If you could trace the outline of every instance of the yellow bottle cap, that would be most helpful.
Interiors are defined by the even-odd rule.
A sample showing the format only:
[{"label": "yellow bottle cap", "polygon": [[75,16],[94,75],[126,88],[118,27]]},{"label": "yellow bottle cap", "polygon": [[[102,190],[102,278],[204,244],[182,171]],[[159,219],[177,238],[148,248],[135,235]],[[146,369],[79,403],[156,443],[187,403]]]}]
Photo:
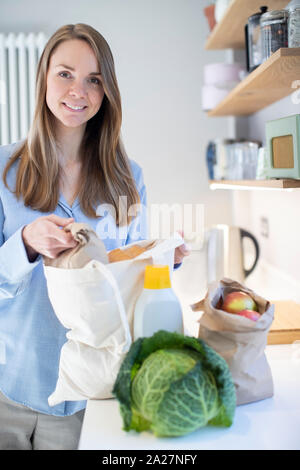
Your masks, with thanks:
[{"label": "yellow bottle cap", "polygon": [[170,276],[169,269],[169,265],[147,265],[145,269],[144,288],[151,289],[158,289],[171,288]]}]

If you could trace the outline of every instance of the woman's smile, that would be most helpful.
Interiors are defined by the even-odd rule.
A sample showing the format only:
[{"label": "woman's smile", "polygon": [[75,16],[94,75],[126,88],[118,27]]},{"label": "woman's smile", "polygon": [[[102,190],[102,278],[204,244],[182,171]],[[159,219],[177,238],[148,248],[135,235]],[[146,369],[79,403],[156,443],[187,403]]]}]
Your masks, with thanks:
[{"label": "woman's smile", "polygon": [[71,105],[67,103],[64,102],[62,103],[63,105],[68,111],[73,112],[82,112],[88,107],[86,106],[79,106]]}]

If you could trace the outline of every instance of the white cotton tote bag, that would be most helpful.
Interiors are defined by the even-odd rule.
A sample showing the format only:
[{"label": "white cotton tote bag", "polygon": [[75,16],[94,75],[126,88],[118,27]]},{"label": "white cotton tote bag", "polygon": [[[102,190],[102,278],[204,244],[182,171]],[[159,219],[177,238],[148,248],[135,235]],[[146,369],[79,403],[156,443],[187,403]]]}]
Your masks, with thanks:
[{"label": "white cotton tote bag", "polygon": [[54,406],[64,401],[72,400],[97,399],[112,398],[112,389],[122,361],[132,342],[134,308],[137,300],[143,289],[145,266],[149,264],[161,264],[168,265],[172,277],[175,248],[185,242],[176,231],[171,238],[166,240],[148,240],[138,241],[122,248],[126,248],[135,245],[146,247],[151,242],[155,242],[153,248],[146,251],[133,259],[105,264],[94,258],[81,268],[65,269],[44,265],[44,271],[47,283],[49,297],[55,313],[62,324],[69,330],[66,334],[67,340],[61,350],[58,379],[55,390],[48,398],[49,405]]}]

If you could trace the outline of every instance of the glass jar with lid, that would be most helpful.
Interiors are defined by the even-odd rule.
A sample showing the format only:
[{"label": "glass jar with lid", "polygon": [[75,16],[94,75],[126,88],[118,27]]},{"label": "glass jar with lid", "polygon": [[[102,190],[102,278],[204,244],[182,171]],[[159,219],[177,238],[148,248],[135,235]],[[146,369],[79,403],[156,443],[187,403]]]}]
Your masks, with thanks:
[{"label": "glass jar with lid", "polygon": [[268,59],[271,55],[279,49],[279,48],[288,47],[288,20],[289,12],[286,10],[274,10],[265,13],[261,16],[260,23],[261,33],[262,49],[262,53],[263,61]]},{"label": "glass jar with lid", "polygon": [[290,11],[289,15],[288,26],[288,47],[300,47],[300,5],[299,8],[296,8]]},{"label": "glass jar with lid", "polygon": [[261,40],[260,21],[261,15],[265,13],[268,9],[267,5],[260,7],[260,11],[250,16],[246,25],[245,28],[246,49],[247,55],[247,71],[251,72],[262,63],[261,44]]}]

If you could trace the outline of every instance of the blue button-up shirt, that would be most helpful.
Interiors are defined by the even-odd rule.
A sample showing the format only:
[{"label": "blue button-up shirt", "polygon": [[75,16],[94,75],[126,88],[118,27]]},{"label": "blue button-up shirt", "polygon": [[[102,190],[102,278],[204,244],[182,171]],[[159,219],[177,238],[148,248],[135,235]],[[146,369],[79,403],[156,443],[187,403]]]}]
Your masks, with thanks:
[{"label": "blue button-up shirt", "polygon": [[[51,214],[25,207],[22,200],[18,200],[12,192],[5,187],[2,177],[5,164],[21,141],[13,144],[0,147],[0,346],[0,389],[9,399],[41,412],[59,416],[70,415],[84,408],[87,401],[67,401],[50,408],[47,397],[54,391],[57,381],[61,346],[66,342],[66,330],[56,317],[48,296],[41,255],[33,262],[29,262],[22,238],[22,231],[25,226],[39,217]],[[138,216],[127,226],[125,236],[123,227],[121,236],[116,225],[116,237],[103,239],[107,251],[148,237],[146,210],[142,210]],[[89,218],[81,211],[77,198],[71,208],[61,193],[54,214],[65,218],[72,217],[78,222],[88,223],[97,234],[105,232],[105,223],[109,214],[105,215],[102,220]],[[143,206],[146,206],[146,193],[142,170],[136,162],[130,160],[132,171]],[[18,162],[15,162],[8,174],[8,186],[14,190]]]}]

